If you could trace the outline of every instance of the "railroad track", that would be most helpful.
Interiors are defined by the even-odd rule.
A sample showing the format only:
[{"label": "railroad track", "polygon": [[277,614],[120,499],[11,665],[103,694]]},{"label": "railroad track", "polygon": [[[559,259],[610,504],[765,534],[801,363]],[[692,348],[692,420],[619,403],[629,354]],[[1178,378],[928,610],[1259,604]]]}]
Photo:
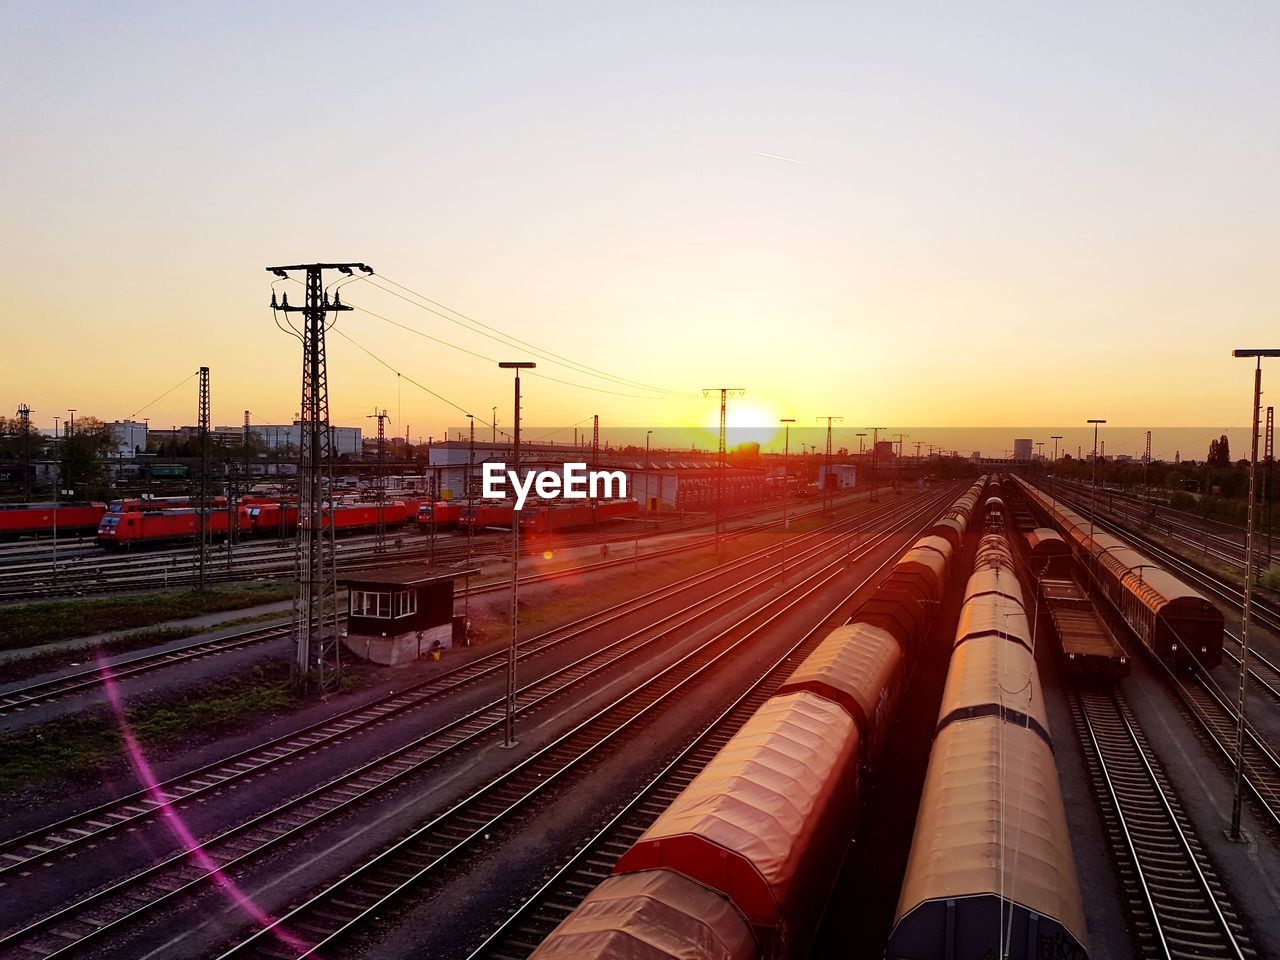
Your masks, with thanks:
[{"label": "railroad track", "polygon": [[[84,544],[78,544],[75,558],[59,564],[56,577],[51,565],[42,563],[30,572],[0,561],[0,600],[27,600],[118,591],[191,586],[198,581],[194,548],[106,555],[97,546],[90,552]],[[463,535],[453,535],[432,546],[418,530],[408,528],[407,547],[377,552],[370,537],[339,540],[338,559],[344,570],[369,569],[386,564],[425,560],[435,563],[463,562],[468,554]],[[225,552],[217,551],[209,554],[205,581],[214,583],[292,577],[293,569],[292,541],[267,539],[241,542],[230,567]],[[634,542],[636,531],[556,535],[555,542],[560,549],[602,544]],[[659,527],[640,531],[641,538],[704,529],[712,520],[700,513],[692,519],[664,520]],[[510,534],[478,533],[474,545],[477,551],[499,554],[510,550]],[[748,518],[779,507],[772,501],[725,513],[726,522]],[[792,519],[821,514],[821,506],[797,510]],[[861,498],[856,495],[833,501],[833,508],[848,506]],[[751,525],[757,529],[780,523],[776,518]],[[526,550],[539,548],[540,538],[527,541]]]},{"label": "railroad track", "polygon": [[[1280,667],[1260,653],[1255,647],[1250,650],[1249,656],[1251,677],[1273,698],[1280,702]],[[1224,641],[1234,645],[1236,649],[1232,649],[1224,643],[1224,653],[1239,666],[1242,656],[1243,646],[1239,637],[1229,630],[1224,632]]]},{"label": "railroad track", "polygon": [[[269,766],[348,737],[506,668],[507,652],[503,650],[428,679],[378,701],[355,708],[157,784],[154,791],[142,790],[37,830],[0,841],[0,878],[92,841],[96,842],[123,826],[134,826],[163,806],[167,808],[213,793],[251,776],[258,776]],[[598,628],[678,595],[743,570],[779,551],[775,547],[762,549],[619,603],[519,642],[518,655],[522,661],[563,645],[589,627]],[[791,543],[789,550],[855,521],[838,521],[827,530],[816,530]],[[889,514],[885,511],[860,518],[859,522],[881,520]],[[556,576],[580,576],[581,567],[557,572]],[[101,682],[102,672],[90,671]],[[508,589],[500,583],[492,589]]]},{"label": "railroad track", "polygon": [[1082,742],[1087,767],[1104,812],[1103,821],[1127,896],[1135,943],[1142,956],[1160,958],[1206,958],[1244,960],[1257,956],[1244,927],[1163,771],[1126,704],[1116,693],[1077,690],[1071,696],[1073,719]]},{"label": "railroad track", "polygon": [[[255,644],[288,637],[292,629],[276,625],[249,630],[222,638],[200,641],[155,653],[145,654],[108,664],[112,680],[124,679],[163,668]],[[104,681],[104,670],[99,666],[64,676],[47,679],[0,692],[0,716],[39,706],[68,695],[101,686]],[[561,570],[523,576],[520,581],[523,586],[580,576],[585,573],[626,566],[637,562],[633,556],[588,563]],[[652,551],[639,559],[647,561],[705,547],[707,543],[687,543]],[[473,587],[464,593],[474,596],[509,589],[509,583],[497,583]],[[879,516],[887,511],[876,511],[863,518]],[[735,531],[725,536],[732,537],[749,531]]]},{"label": "railroad track", "polygon": [[[153,791],[143,790],[31,832],[0,841],[0,879],[79,846],[102,840],[106,835],[149,818],[163,806],[167,809],[221,790],[248,777],[258,776],[275,764],[294,761],[299,755],[332,745],[335,740],[349,738],[505,669],[508,652],[503,650],[399,691],[395,695],[358,707],[158,784]],[[586,631],[617,621],[677,595],[741,571],[771,557],[779,548],[769,547],[645,593],[518,643],[519,657],[523,662],[561,646]],[[790,550],[855,522],[847,519],[799,538],[790,545]],[[559,576],[580,575],[581,569],[557,572]],[[883,519],[887,512],[858,521]],[[102,673],[93,671],[100,683]]]},{"label": "railroad track", "polygon": [[[1183,518],[1170,508],[1157,504],[1153,504],[1113,490],[1098,490],[1098,504],[1100,509],[1129,521],[1145,525],[1149,522],[1165,530],[1167,536],[1230,564],[1243,568],[1246,548],[1244,529],[1204,518]],[[1092,490],[1085,486],[1064,483],[1061,485],[1077,497],[1092,498]],[[1230,531],[1230,535],[1215,532],[1201,525],[1211,523]],[[1265,545],[1257,551],[1265,554]],[[1117,507],[1117,498],[1124,506]],[[1273,555],[1272,560],[1280,559]]]},{"label": "railroad track", "polygon": [[[1235,747],[1238,713],[1209,672],[1197,663],[1189,678],[1172,670],[1163,661],[1155,660],[1162,668],[1190,715],[1231,770],[1235,769]],[[1242,766],[1242,782],[1256,801],[1264,820],[1280,829],[1280,758],[1250,723],[1246,722]],[[1139,547],[1234,606],[1242,606],[1243,593],[1209,575],[1194,565],[1144,538],[1107,521],[1098,519],[1098,524],[1124,539],[1137,542]],[[1258,667],[1252,665],[1256,654],[1251,650],[1249,676],[1273,696],[1277,689],[1271,684],[1277,673],[1275,666],[1260,656],[1257,661]],[[1276,621],[1276,616],[1264,607],[1258,619],[1269,627]],[[1224,653],[1238,664],[1241,659],[1224,644]],[[1228,632],[1223,635],[1238,644],[1238,639]],[[1255,614],[1260,605],[1255,596]]]},{"label": "railroad track", "polygon": [[[1095,521],[1099,527],[1130,543],[1134,543],[1139,549],[1165,564],[1173,571],[1214,595],[1234,609],[1243,609],[1244,591],[1204,570],[1197,565],[1138,533],[1100,517],[1096,517]],[[1268,693],[1280,699],[1280,668],[1255,650],[1251,648],[1249,676]],[[1255,594],[1251,615],[1255,621],[1274,632],[1280,633],[1280,613]],[[1226,648],[1224,643],[1224,652],[1238,664],[1241,657]],[[1240,646],[1239,638],[1227,631],[1223,637]],[[1059,498],[1070,504],[1068,498]]]},{"label": "railroad track", "polygon": [[821,643],[831,628],[849,620],[844,612],[860,588],[895,561],[892,556],[881,564],[836,606],[833,612],[777,658],[754,683],[709,724],[625,806],[471,952],[467,960],[524,960],[578,905],[585,896],[609,876],[615,863],[717,754],[761,705],[772,697],[798,664]]},{"label": "railroad track", "polygon": [[[1233,771],[1235,766],[1235,744],[1239,717],[1235,708],[1204,669],[1197,666],[1189,684],[1174,676],[1177,691],[1213,746]],[[1280,759],[1268,744],[1260,737],[1251,724],[1246,723],[1242,763],[1242,782],[1255,799],[1265,819],[1275,828],[1280,829]]]},{"label": "railroad track", "polygon": [[[120,680],[158,669],[238,649],[289,635],[289,629],[273,625],[235,633],[226,637],[193,643],[154,653],[145,654],[64,676],[40,681],[0,693],[0,716],[25,710],[71,694],[101,686],[108,670],[113,680]],[[85,650],[86,657],[93,657],[93,649]]]},{"label": "railroad track", "polygon": [[[223,884],[227,873],[282,843],[299,838],[333,815],[345,812],[368,797],[437,763],[442,757],[458,755],[502,730],[504,699],[499,699],[247,822],[194,845],[160,863],[79,900],[73,905],[45,916],[0,940],[3,955],[52,957],[83,948],[89,942],[114,931],[180,896],[189,894],[214,879]],[[526,714],[567,690],[585,684],[616,663],[688,627],[692,622],[720,614],[727,605],[760,595],[760,586],[776,575],[773,565],[693,605],[616,641],[522,688],[517,695],[517,713]],[[833,551],[840,555],[828,567],[843,564],[844,538],[838,535],[808,548],[807,557],[815,559]],[[152,799],[166,807],[162,794]]]},{"label": "railroad track", "polygon": [[[597,757],[628,729],[688,688],[772,623],[793,610],[847,568],[844,556],[839,556],[802,580],[794,591],[766,603],[548,745],[320,892],[222,953],[219,960],[245,956],[296,958],[311,956],[346,934],[411,888],[420,886],[558,782]],[[921,516],[922,510],[875,539],[876,546]]]}]

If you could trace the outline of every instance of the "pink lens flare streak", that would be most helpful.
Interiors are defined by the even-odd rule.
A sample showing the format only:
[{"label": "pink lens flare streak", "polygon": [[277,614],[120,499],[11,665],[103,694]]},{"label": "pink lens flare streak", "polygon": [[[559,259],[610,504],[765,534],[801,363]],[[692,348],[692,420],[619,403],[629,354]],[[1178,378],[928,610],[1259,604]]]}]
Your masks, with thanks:
[{"label": "pink lens flare streak", "polygon": [[230,901],[260,927],[270,929],[283,944],[302,953],[308,946],[282,927],[252,901],[208,854],[164,793],[127,719],[123,701],[109,665],[100,654],[98,664],[103,683],[123,739],[130,764],[156,808],[155,812],[198,867],[209,874],[214,885],[225,894]]}]

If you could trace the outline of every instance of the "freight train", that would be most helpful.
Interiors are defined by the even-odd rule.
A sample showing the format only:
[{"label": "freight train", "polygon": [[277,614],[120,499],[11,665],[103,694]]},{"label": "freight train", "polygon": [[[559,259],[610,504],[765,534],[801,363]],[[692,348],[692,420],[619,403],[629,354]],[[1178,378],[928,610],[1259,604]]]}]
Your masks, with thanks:
[{"label": "freight train", "polygon": [[1050,731],[1032,645],[1032,630],[1009,544],[1003,533],[989,533],[982,538],[966,588],[911,847],[886,956],[887,960],[918,960],[925,957],[999,957],[1003,960],[1086,960],[1088,948],[1082,906]]},{"label": "freight train", "polygon": [[612,872],[533,952],[535,960],[706,957],[735,960],[805,956],[855,828],[863,776],[874,772],[903,689],[941,599],[956,542],[971,521],[983,484],[980,480],[954,507],[909,550],[849,623],[832,631],[617,862]]},{"label": "freight train", "polygon": [[1196,663],[1211,669],[1222,662],[1224,617],[1211,601],[1117,537],[1093,528],[1088,520],[1020,478],[1016,478],[1030,503],[1058,527],[1087,577],[1095,583],[1148,650],[1159,659],[1173,667],[1189,667]]}]

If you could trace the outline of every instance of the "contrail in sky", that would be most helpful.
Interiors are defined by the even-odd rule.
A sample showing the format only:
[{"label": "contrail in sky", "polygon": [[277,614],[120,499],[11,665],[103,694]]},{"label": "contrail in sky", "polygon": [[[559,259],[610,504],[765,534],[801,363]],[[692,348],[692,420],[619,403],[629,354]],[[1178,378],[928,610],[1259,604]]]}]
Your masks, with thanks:
[{"label": "contrail in sky", "polygon": [[773,159],[803,165],[807,165],[808,161],[763,152],[755,151],[754,155],[765,158]]}]

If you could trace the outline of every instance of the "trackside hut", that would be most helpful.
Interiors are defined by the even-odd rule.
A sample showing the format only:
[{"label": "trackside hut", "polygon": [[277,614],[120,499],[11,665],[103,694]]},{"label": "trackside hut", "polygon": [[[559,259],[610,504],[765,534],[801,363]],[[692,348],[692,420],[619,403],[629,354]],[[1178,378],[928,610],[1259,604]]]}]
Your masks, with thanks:
[{"label": "trackside hut", "polygon": [[354,653],[370,661],[386,665],[398,665],[451,648],[456,630],[463,627],[454,616],[454,580],[479,571],[412,564],[362,572],[339,579],[338,583],[348,588],[348,621],[344,644]]}]

